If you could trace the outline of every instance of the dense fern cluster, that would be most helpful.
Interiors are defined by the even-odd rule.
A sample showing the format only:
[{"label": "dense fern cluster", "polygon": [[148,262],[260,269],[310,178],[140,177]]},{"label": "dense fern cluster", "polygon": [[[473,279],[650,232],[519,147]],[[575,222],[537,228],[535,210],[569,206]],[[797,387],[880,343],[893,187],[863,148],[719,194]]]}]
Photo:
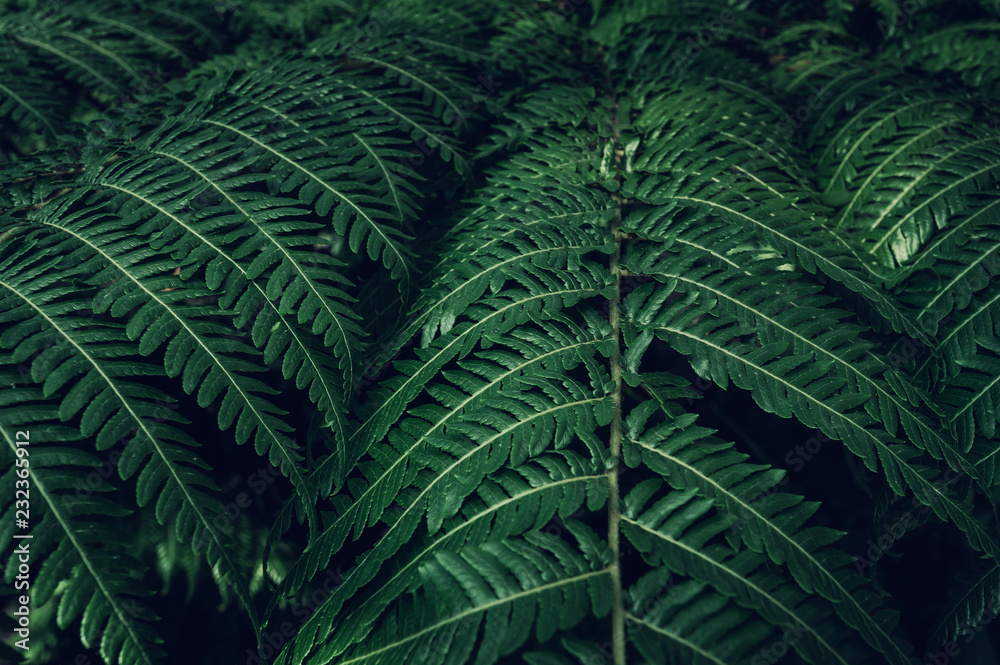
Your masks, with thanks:
[{"label": "dense fern cluster", "polygon": [[[660,2],[653,0],[354,1],[128,2],[5,0],[0,21],[0,542],[6,592],[31,594],[31,649],[12,631],[1,656],[33,663],[244,662],[369,664],[884,663],[904,665],[991,651],[982,630],[1000,608],[1000,546],[995,488],[1000,484],[1000,283],[1000,108],[997,0]],[[917,609],[902,600],[901,560],[950,594],[948,604]],[[902,543],[930,531],[952,559],[936,566],[898,555]],[[30,588],[21,588],[16,548],[30,532]],[[30,529],[16,522],[16,489],[30,487]],[[797,476],[804,469],[851,500],[833,499]]]}]

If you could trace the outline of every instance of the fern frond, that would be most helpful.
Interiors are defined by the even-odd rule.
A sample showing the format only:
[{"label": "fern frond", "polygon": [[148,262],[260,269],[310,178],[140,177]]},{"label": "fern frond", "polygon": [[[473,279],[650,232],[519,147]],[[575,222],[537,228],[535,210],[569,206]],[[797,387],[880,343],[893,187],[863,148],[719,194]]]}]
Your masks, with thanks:
[{"label": "fern frond", "polygon": [[[163,364],[169,377],[181,376],[184,391],[192,395],[196,389],[199,406],[206,407],[222,394],[217,423],[223,431],[236,424],[236,441],[243,444],[253,435],[257,454],[267,454],[270,461],[293,481],[307,515],[311,513],[313,492],[299,464],[302,458],[288,434],[293,429],[279,417],[285,413],[261,396],[278,393],[274,389],[247,374],[264,370],[237,355],[258,355],[256,349],[225,335],[232,329],[204,318],[222,312],[205,307],[175,304],[188,298],[210,295],[208,290],[176,288],[181,284],[168,272],[175,264],[147,246],[141,246],[128,234],[121,232],[111,217],[100,208],[72,210],[88,191],[82,190],[69,195],[56,206],[48,206],[35,212],[31,219],[34,223],[57,230],[58,248],[64,251],[73,248],[71,256],[80,261],[82,274],[99,285],[106,275],[117,281],[95,297],[94,312],[123,316],[138,307],[123,330],[130,340],[139,340],[138,353],[147,356],[168,342]],[[129,192],[121,191],[117,197],[134,200]],[[159,209],[161,213],[170,220],[170,211]]]},{"label": "fern frond", "polygon": [[[283,585],[294,591],[329,562],[331,552],[340,548],[352,532],[356,539],[366,525],[375,525],[394,501],[406,509],[392,520],[391,537],[397,528],[403,535],[412,533],[426,515],[429,531],[438,531],[444,519],[452,517],[462,504],[455,500],[464,495],[456,486],[473,488],[508,459],[517,466],[530,455],[539,453],[545,434],[554,431],[559,440],[569,442],[573,428],[594,429],[596,418],[607,420],[608,404],[599,375],[592,375],[588,385],[565,379],[559,381],[548,368],[553,365],[570,369],[584,361],[590,373],[598,372],[592,356],[606,340],[578,328],[565,337],[527,328],[520,332],[513,331],[503,345],[511,350],[486,352],[458,363],[462,370],[445,372],[448,383],[425,388],[440,404],[412,408],[404,429],[391,435],[387,444],[368,450],[370,458],[359,465],[364,477],[349,479],[350,499],[342,502],[327,528],[292,569]],[[540,387],[556,399],[520,398],[504,389],[511,381]],[[438,477],[425,477],[426,486],[413,497],[405,489],[426,465],[440,469]],[[497,431],[463,423],[463,415],[489,413]],[[401,543],[393,538],[385,538],[386,557]],[[431,355],[419,368],[440,362]],[[454,334],[453,343],[464,334]]]},{"label": "fern frond", "polygon": [[[720,143],[717,129],[710,131],[700,123],[665,125],[661,106],[650,104],[636,123],[636,128],[662,148],[637,157],[623,184],[621,194],[657,207],[663,214],[675,209],[680,219],[695,221],[710,215],[720,215],[736,224],[753,230],[763,242],[779,250],[808,272],[824,274],[850,292],[869,310],[872,324],[923,339],[927,336],[897,303],[876,287],[877,275],[870,274],[852,245],[823,227],[818,215],[825,208],[808,200],[816,196],[803,184],[795,184],[792,159],[777,160],[762,144],[781,147],[782,143],[764,133],[758,145],[744,137],[752,133],[739,126],[745,121],[732,115],[733,132],[724,134]],[[763,117],[753,123],[760,128],[771,114],[756,101],[738,98],[727,91],[723,81],[716,90],[699,91],[700,103],[692,109],[703,109],[708,102],[719,106],[718,114],[725,114],[724,105],[739,104]],[[706,155],[679,146],[697,145],[698,140],[717,147]],[[668,177],[677,168],[691,176],[681,180]],[[684,138],[675,142],[663,140],[675,134]],[[662,104],[668,104],[672,96],[661,96]],[[684,94],[693,96],[688,84]],[[772,162],[781,166],[772,169]]]},{"label": "fern frond", "polygon": [[[0,0],[0,229],[0,462],[29,458],[16,436],[31,430],[31,467],[0,470],[0,547],[14,542],[17,472],[33,482],[33,622],[79,630],[107,665],[225,658],[226,643],[258,662],[480,665],[666,662],[737,665],[785,659],[815,665],[917,665],[917,654],[957,639],[1000,601],[998,520],[1000,371],[1000,119],[992,80],[1000,2],[713,1],[455,0],[253,0],[243,3]],[[930,562],[950,600],[927,643],[894,571],[914,550],[893,543],[930,534],[947,555]],[[153,629],[158,617],[192,616],[217,643],[197,657]],[[60,659],[66,635],[39,630],[33,661]],[[118,471],[75,494],[97,451]],[[830,439],[843,443],[846,467],[805,460]],[[879,550],[851,557],[846,532]],[[239,630],[230,622],[233,599],[251,621]],[[817,436],[787,451],[806,426]]]},{"label": "fern frond", "polygon": [[985,88],[988,92],[997,93],[995,83],[1000,76],[1000,66],[995,59],[989,55],[1000,34],[1000,21],[990,20],[977,20],[949,25],[943,28],[935,26],[929,30],[922,30],[916,33],[904,33],[887,49],[886,57],[891,57],[902,63],[915,65],[931,72],[951,71],[959,73],[966,85]]},{"label": "fern frond", "polygon": [[[697,288],[717,299],[721,311],[733,317],[736,324],[728,333],[730,337],[754,336],[754,344],[762,347],[782,340],[797,352],[832,363],[820,376],[840,378],[833,382],[864,400],[866,412],[881,422],[889,436],[896,436],[900,425],[911,443],[954,468],[968,468],[984,488],[991,486],[992,480],[974,471],[974,461],[957,442],[941,433],[937,409],[931,397],[874,354],[877,345],[861,337],[863,328],[844,321],[851,313],[832,306],[836,300],[816,293],[820,287],[799,282],[782,257],[750,247],[751,234],[720,222],[703,222],[697,226],[671,225],[659,234],[665,243],[638,250],[628,256],[626,265],[634,265],[638,274],[660,276],[676,281],[680,289]],[[640,223],[646,229],[655,228],[658,214],[625,222],[624,229]],[[673,245],[675,257],[665,258]],[[696,366],[705,371],[701,359]]]},{"label": "fern frond", "polygon": [[[852,570],[853,558],[830,547],[842,534],[819,527],[801,528],[819,506],[790,495],[770,491],[780,479],[781,472],[742,463],[746,456],[733,450],[733,446],[711,436],[712,430],[690,426],[695,418],[690,413],[646,431],[645,422],[661,406],[651,399],[635,409],[626,424],[625,459],[632,466],[643,463],[662,474],[678,492],[669,495],[645,512],[643,508],[660,482],[648,481],[637,486],[626,500],[625,532],[654,563],[662,556],[679,572],[694,575],[743,600],[742,605],[758,606],[768,612],[779,610],[774,600],[749,587],[747,574],[762,563],[753,553],[765,554],[777,563],[787,564],[795,580],[807,593],[814,591],[833,602],[833,609],[891,662],[911,663],[907,651],[890,635],[897,621],[896,613],[878,607],[878,596],[860,589],[866,580]],[[733,519],[697,525],[685,542],[685,529],[713,503],[695,500],[695,492],[714,500],[739,522],[736,532],[750,550],[739,554],[718,546],[701,546],[712,537],[729,529]],[[809,610],[794,612],[794,619],[816,621],[816,626],[807,626],[807,643],[795,647],[814,657],[811,662],[838,662],[830,656],[818,656],[819,652],[834,650],[827,640],[837,641],[821,624],[830,609],[812,602]],[[734,573],[723,564],[728,560],[746,572]],[[788,621],[791,610],[784,608],[782,622]],[[691,554],[692,543],[700,555]]]},{"label": "fern frond", "polygon": [[[635,289],[625,301],[625,316],[641,330],[649,330],[692,359],[696,372],[725,387],[731,379],[736,386],[753,391],[754,398],[763,409],[782,417],[793,417],[840,440],[874,472],[880,462],[889,485],[900,496],[908,490],[943,519],[951,519],[968,536],[970,546],[997,559],[1000,547],[963,504],[945,493],[935,471],[916,460],[918,452],[877,425],[879,421],[857,407],[870,401],[847,379],[826,374],[836,361],[812,359],[813,352],[799,351],[802,341],[792,342],[755,314],[755,325],[765,325],[757,343],[738,342],[741,332],[738,319],[757,308],[773,313],[775,322],[796,320],[798,328],[803,329],[801,316],[809,316],[808,309],[792,308],[778,314],[783,300],[770,290],[761,291],[758,279],[745,280],[718,268],[697,268],[693,263],[699,255],[685,248],[678,252],[643,251],[628,256],[625,265],[635,273],[661,276],[669,287],[687,295],[668,305],[665,300],[670,291],[652,284]],[[839,392],[844,384],[853,386],[850,392]],[[965,465],[955,464],[965,472],[972,470]],[[820,335],[829,329],[816,330]]]},{"label": "fern frond", "polygon": [[[169,210],[170,226],[161,230],[157,243],[173,243],[170,251],[179,258],[186,257],[185,270],[190,272],[205,264],[207,288],[221,291],[219,307],[235,311],[234,326],[240,329],[252,324],[250,337],[268,365],[281,356],[284,378],[295,377],[297,388],[309,387],[309,398],[320,408],[339,442],[347,442],[350,427],[345,416],[354,376],[364,349],[363,334],[349,303],[353,300],[340,288],[352,286],[338,270],[345,264],[327,255],[303,249],[316,239],[306,232],[320,228],[321,224],[297,220],[305,211],[292,205],[296,202],[247,188],[265,179],[260,174],[234,172],[228,161],[235,157],[235,149],[204,154],[204,136],[166,130],[137,147],[140,155],[116,178],[100,181],[98,185],[135,193],[136,198],[151,197],[154,191],[136,183],[170,182],[147,207],[152,216]],[[186,201],[203,199],[201,215],[185,215]],[[339,361],[333,366],[328,352],[320,350],[317,336]],[[188,179],[175,180],[177,174],[190,174]],[[343,373],[343,378],[334,378],[336,369]]]},{"label": "fern frond", "polygon": [[[17,380],[14,373],[4,368],[1,381],[7,387],[0,394],[0,434],[4,440],[0,457],[7,469],[0,478],[0,485],[5,492],[2,511],[4,519],[0,542],[8,551],[24,550],[37,577],[30,582],[32,606],[40,606],[56,595],[59,583],[65,583],[58,600],[57,624],[63,629],[82,616],[80,639],[87,648],[97,647],[106,663],[141,663],[149,665],[163,661],[162,641],[152,625],[158,618],[142,599],[154,593],[143,584],[144,566],[125,552],[129,539],[125,531],[95,522],[94,518],[119,518],[132,512],[109,498],[92,494],[113,491],[113,486],[103,480],[95,486],[87,477],[87,469],[99,465],[98,457],[78,449],[61,445],[80,439],[80,433],[61,425],[38,427],[37,421],[59,421],[59,409],[45,401],[41,390],[34,387],[9,387]],[[14,538],[16,481],[26,479],[30,502],[30,533],[19,532],[31,538]],[[13,582],[18,572],[19,556],[11,556],[4,572],[5,581]],[[84,499],[78,496],[82,487],[93,488]],[[27,447],[17,443],[31,441]]]},{"label": "fern frond", "polygon": [[[105,450],[119,441],[126,443],[118,462],[119,475],[126,480],[138,472],[136,501],[141,508],[156,498],[155,515],[161,525],[174,520],[176,538],[181,542],[193,541],[212,565],[220,567],[223,582],[233,588],[257,625],[256,613],[241,570],[231,558],[232,543],[211,523],[221,511],[213,495],[219,488],[203,471],[208,465],[189,450],[200,444],[173,423],[187,423],[186,419],[158,405],[171,398],[163,392],[123,377],[162,375],[162,369],[142,363],[108,359],[114,349],[127,348],[138,355],[136,345],[127,338],[123,326],[70,315],[88,306],[86,300],[58,300],[74,290],[59,285],[58,272],[54,269],[61,259],[12,261],[16,253],[0,264],[0,286],[6,292],[0,302],[0,319],[9,325],[0,338],[2,345],[11,349],[10,362],[20,362],[40,350],[30,367],[30,375],[47,397],[61,389],[66,391],[57,412],[63,422],[80,413],[80,436],[94,438],[96,450]],[[78,499],[71,496],[63,500],[64,506],[74,505]],[[43,420],[26,421],[48,429]]]},{"label": "fern frond", "polygon": [[[418,572],[421,565],[433,561],[437,552],[459,552],[465,548],[539,529],[556,515],[567,518],[581,510],[584,500],[589,510],[599,509],[607,495],[607,482],[602,472],[568,450],[554,455],[542,456],[512,469],[503,469],[484,478],[472,501],[466,500],[460,513],[444,520],[445,534],[427,536],[404,546],[401,537],[417,528],[428,505],[424,499],[441,479],[442,485],[461,469],[457,461],[416,496],[408,497],[405,509],[394,511],[388,538],[378,545],[379,554],[388,556],[385,560],[375,557],[366,558],[344,578],[344,582],[303,626],[297,649],[302,653],[312,645],[305,640],[314,640],[329,653],[340,653],[350,645],[363,643],[378,618],[406,589],[419,582]],[[344,611],[349,598],[374,579],[377,585],[365,601],[354,606],[349,613]],[[322,627],[337,615],[342,616],[343,628],[334,635],[327,635]],[[395,558],[386,555],[402,548],[409,554],[397,564],[387,567]],[[473,450],[460,461],[473,460],[484,453]],[[511,428],[500,439],[517,434],[518,428]],[[301,571],[291,570],[292,575],[302,575]]]},{"label": "fern frond", "polygon": [[1000,568],[995,564],[985,564],[968,571],[964,571],[960,578],[947,608],[933,629],[927,643],[928,649],[932,651],[949,641],[964,635],[975,634],[977,625],[985,618],[985,612],[989,611],[993,616],[1000,605]]},{"label": "fern frond", "polygon": [[[191,36],[177,16],[156,18],[122,7],[122,3],[92,2],[85,6],[78,3],[65,3],[61,6],[6,14],[0,22],[0,114],[28,128],[45,130],[50,140],[60,133],[74,111],[71,92],[76,85],[91,89],[91,102],[101,109],[128,100],[131,96],[148,94],[178,70],[188,68],[193,62],[188,43]],[[218,32],[218,26],[213,25],[211,31]]]},{"label": "fern frond", "polygon": [[[339,658],[338,663],[360,663],[401,662],[441,665],[455,659],[462,661],[475,657],[478,662],[494,662],[498,656],[510,654],[532,636],[542,642],[551,638],[558,631],[572,628],[589,614],[599,617],[607,615],[611,604],[610,575],[607,566],[610,556],[593,531],[579,525],[569,527],[577,539],[579,549],[569,547],[562,539],[534,531],[520,539],[512,538],[463,549],[461,553],[440,552],[421,566],[422,592],[403,601],[398,610],[366,642]],[[317,662],[329,662],[331,652],[320,650],[315,656]],[[294,662],[286,658],[277,662]]]},{"label": "fern frond", "polygon": [[[363,243],[370,258],[381,258],[393,279],[405,285],[412,253],[406,246],[407,235],[395,227],[402,217],[412,217],[414,187],[401,184],[397,159],[406,155],[398,149],[400,142],[365,137],[386,131],[387,120],[367,123],[358,111],[379,109],[395,115],[390,125],[406,124],[418,139],[431,135],[432,123],[400,88],[386,88],[383,79],[357,71],[331,72],[316,80],[316,63],[295,62],[251,74],[234,84],[233,93],[254,100],[251,104],[223,95],[215,98],[214,110],[205,112],[200,119],[207,127],[199,141],[238,142],[272,170],[277,190],[284,192],[296,191],[300,202],[314,208],[323,218],[331,213],[335,232],[348,238],[351,252],[358,252]],[[340,86],[354,91],[340,101],[328,98]],[[269,134],[261,130],[272,122],[282,128]],[[399,210],[386,209],[386,200],[400,202]],[[360,115],[347,124],[345,119]],[[325,109],[322,115],[315,108]]]}]

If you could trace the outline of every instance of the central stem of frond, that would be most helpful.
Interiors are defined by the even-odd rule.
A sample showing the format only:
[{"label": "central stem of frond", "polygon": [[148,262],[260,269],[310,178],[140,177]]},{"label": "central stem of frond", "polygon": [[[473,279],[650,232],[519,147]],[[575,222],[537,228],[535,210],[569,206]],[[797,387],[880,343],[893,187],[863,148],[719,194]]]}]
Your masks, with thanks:
[{"label": "central stem of frond", "polygon": [[[616,245],[610,259],[609,268],[615,283],[615,289],[610,303],[609,320],[615,342],[611,358],[611,373],[614,384],[613,402],[614,408],[610,425],[609,460],[607,473],[609,484],[608,507],[608,541],[612,556],[612,561],[610,570],[612,587],[612,627],[613,665],[626,665],[625,613],[623,600],[620,550],[620,534],[619,467],[622,443],[622,415],[623,387],[621,363],[621,326],[619,308],[621,300],[621,283],[622,271],[620,267],[622,242],[626,236],[619,231],[623,210],[623,199],[612,193],[616,205],[610,228]],[[604,48],[599,48],[604,85],[611,103],[612,115],[610,126],[615,170],[621,174],[621,139],[619,131],[619,109],[615,93],[605,59]]]},{"label": "central stem of frond", "polygon": [[610,426],[610,461],[607,473],[609,482],[608,511],[608,540],[612,555],[611,575],[613,592],[612,615],[612,638],[614,658],[614,665],[625,665],[625,617],[621,584],[620,545],[619,541],[621,516],[619,508],[619,461],[621,453],[622,435],[622,383],[619,304],[621,299],[621,273],[619,267],[622,237],[618,230],[620,219],[620,202],[610,227],[617,243],[610,259],[610,269],[615,281],[615,290],[611,300],[609,317],[615,342],[611,362],[611,373],[614,384],[613,402],[614,410]]}]

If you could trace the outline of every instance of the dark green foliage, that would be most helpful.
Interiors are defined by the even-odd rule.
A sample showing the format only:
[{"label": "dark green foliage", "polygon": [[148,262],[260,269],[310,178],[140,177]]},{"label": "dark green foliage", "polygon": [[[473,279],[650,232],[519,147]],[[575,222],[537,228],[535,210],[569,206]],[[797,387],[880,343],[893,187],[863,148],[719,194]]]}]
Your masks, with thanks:
[{"label": "dark green foliage", "polygon": [[[459,1],[44,2],[0,1],[0,537],[5,585],[18,581],[17,535],[31,532],[31,663],[72,663],[79,653],[115,665],[241,661],[291,664],[714,663],[916,664],[973,637],[1000,606],[1000,553],[994,489],[1000,484],[1000,284],[1000,59],[998,2],[855,2]],[[916,609],[898,570],[914,571],[942,597]],[[952,560],[933,566],[905,548],[917,537],[935,538]],[[15,488],[30,487],[30,530],[16,525]]]}]

